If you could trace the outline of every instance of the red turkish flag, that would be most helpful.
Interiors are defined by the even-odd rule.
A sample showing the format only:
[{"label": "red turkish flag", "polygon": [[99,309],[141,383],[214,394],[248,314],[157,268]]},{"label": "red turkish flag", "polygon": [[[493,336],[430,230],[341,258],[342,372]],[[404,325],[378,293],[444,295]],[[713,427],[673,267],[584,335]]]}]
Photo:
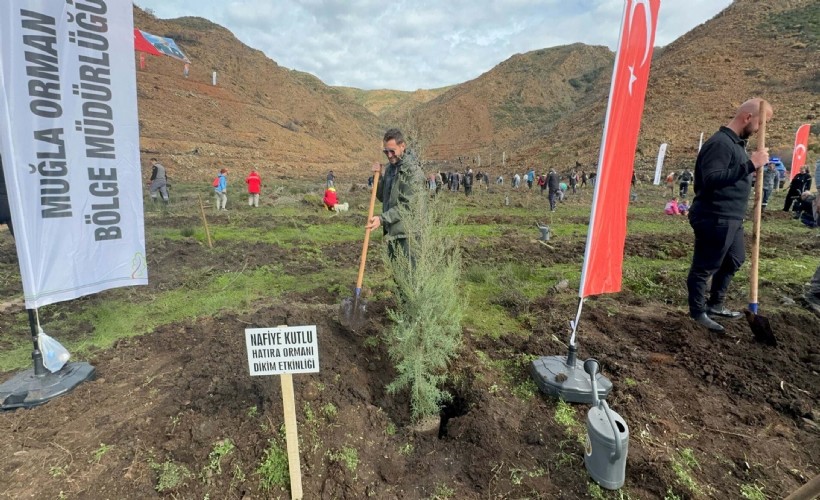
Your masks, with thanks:
[{"label": "red turkish flag", "polygon": [[793,179],[799,172],[801,168],[805,165],[807,153],[808,139],[810,128],[810,124],[804,124],[797,130],[794,146],[790,178]]},{"label": "red turkish flag", "polygon": [[618,48],[616,56],[595,184],[595,189],[579,292],[581,297],[621,291],[623,255],[626,232],[626,218],[634,160],[650,69],[660,0],[626,0]]}]

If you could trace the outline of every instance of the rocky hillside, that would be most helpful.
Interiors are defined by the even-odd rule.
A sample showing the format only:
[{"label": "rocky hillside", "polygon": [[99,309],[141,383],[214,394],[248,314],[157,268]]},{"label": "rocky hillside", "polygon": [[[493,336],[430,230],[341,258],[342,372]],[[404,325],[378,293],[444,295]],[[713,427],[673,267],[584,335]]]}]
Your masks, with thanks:
[{"label": "rocky hillside", "polygon": [[[820,4],[813,0],[792,0],[781,2],[761,0],[738,0],[713,19],[697,27],[665,48],[653,61],[638,149],[639,170],[647,175],[653,171],[659,143],[668,142],[667,164],[670,168],[693,163],[701,131],[707,137],[730,119],[737,106],[749,97],[761,96],[769,100],[775,108],[775,116],[768,128],[767,145],[790,161],[796,128],[803,123],[818,124],[812,131],[817,134],[820,128]],[[589,105],[562,119],[530,148],[522,151],[524,157],[550,158],[565,165],[572,165],[576,160],[587,166],[597,161],[609,83],[595,90],[596,96]],[[816,135],[813,141],[814,157],[820,152]],[[612,75],[609,67],[606,80]]]},{"label": "rocky hillside", "polygon": [[428,159],[450,159],[460,156],[476,157],[481,154],[483,162],[501,163],[503,152],[510,154],[532,143],[534,139],[549,133],[560,118],[588,104],[591,97],[597,95],[595,91],[604,85],[614,59],[614,54],[605,47],[594,47],[581,44],[575,44],[515,55],[474,80],[456,86],[429,102],[412,109],[409,119],[422,141],[425,155]]},{"label": "rocky hillside", "polygon": [[[154,34],[173,37],[191,61],[189,79],[182,78],[182,63],[167,57],[147,57],[147,68],[137,73],[142,158],[145,166],[150,156],[157,156],[168,168],[172,179],[197,180],[210,179],[217,168],[223,167],[244,173],[254,166],[267,175],[296,177],[319,174],[327,170],[350,171],[362,168],[378,157],[380,128],[377,117],[339,91],[306,74],[280,67],[261,52],[244,45],[225,29],[202,18],[182,18],[171,20],[159,20],[135,7],[134,26]],[[217,87],[211,84],[212,70],[217,72]]]},{"label": "rocky hillside", "polygon": [[[173,178],[209,179],[218,166],[246,170],[254,165],[269,174],[293,177],[318,176],[330,169],[343,173],[359,172],[379,156],[379,138],[385,126],[399,124],[417,139],[426,159],[441,160],[481,156],[483,165],[499,166],[504,152],[509,165],[553,165],[564,168],[579,162],[587,167],[597,160],[614,56],[607,48],[576,44],[515,55],[474,80],[448,88],[410,92],[329,87],[311,74],[282,68],[259,51],[243,45],[227,30],[201,18],[159,20],[135,7],[135,26],[150,32],[175,38],[192,61],[190,78],[182,78],[182,64],[168,58],[149,57],[147,69],[137,73],[143,159],[157,155],[170,169]],[[693,161],[701,131],[709,135],[729,119],[739,102],[758,94],[770,100],[776,109],[767,142],[774,151],[789,159],[795,130],[802,123],[820,123],[820,3],[813,0],[737,0],[722,13],[655,53],[638,150],[638,172],[650,175],[660,142],[668,142],[667,164],[671,169]],[[817,137],[810,140],[811,159],[820,153]],[[211,86],[211,71],[218,71],[218,86]]]},{"label": "rocky hillside", "polygon": [[421,89],[414,91],[403,91],[383,89],[375,90],[365,90],[349,87],[335,87],[354,101],[381,118],[384,123],[395,122],[414,108],[430,101],[453,87],[449,86],[436,89]]}]

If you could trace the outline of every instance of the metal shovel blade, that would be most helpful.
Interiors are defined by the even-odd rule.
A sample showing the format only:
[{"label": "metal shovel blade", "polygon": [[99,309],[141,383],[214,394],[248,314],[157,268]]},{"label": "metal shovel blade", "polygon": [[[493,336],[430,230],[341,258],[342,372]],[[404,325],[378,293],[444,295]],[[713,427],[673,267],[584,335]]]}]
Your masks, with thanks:
[{"label": "metal shovel blade", "polygon": [[758,315],[747,309],[744,313],[754,336],[755,340],[769,346],[777,346],[777,340],[774,334],[769,321],[768,318]]},{"label": "metal shovel blade", "polygon": [[346,328],[352,331],[356,331],[364,327],[366,323],[367,302],[360,297],[353,297],[345,298],[340,305],[340,316],[339,314],[340,323]]}]

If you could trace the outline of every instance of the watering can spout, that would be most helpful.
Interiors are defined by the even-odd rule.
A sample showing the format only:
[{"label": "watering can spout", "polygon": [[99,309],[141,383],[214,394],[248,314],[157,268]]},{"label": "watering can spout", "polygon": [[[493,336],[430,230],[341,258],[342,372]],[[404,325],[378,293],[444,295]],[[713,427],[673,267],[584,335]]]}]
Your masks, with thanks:
[{"label": "watering can spout", "polygon": [[592,396],[593,400],[592,406],[595,407],[599,406],[599,401],[597,389],[596,375],[597,375],[599,369],[599,365],[596,359],[591,358],[584,361],[584,369],[586,373],[590,375],[591,379]]}]

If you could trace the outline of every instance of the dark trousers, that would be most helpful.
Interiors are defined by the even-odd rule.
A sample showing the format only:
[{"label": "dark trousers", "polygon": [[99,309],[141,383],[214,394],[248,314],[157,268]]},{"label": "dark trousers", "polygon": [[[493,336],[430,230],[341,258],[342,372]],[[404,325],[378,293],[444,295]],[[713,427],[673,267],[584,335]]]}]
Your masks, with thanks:
[{"label": "dark trousers", "polygon": [[409,246],[406,238],[397,238],[388,241],[387,246],[388,256],[390,260],[394,260],[398,254],[398,252],[402,252],[403,256],[410,256],[410,264],[412,269],[415,263],[412,255],[410,255]]},{"label": "dark trousers", "polygon": [[797,189],[794,190],[790,189],[787,193],[784,203],[783,211],[787,212],[791,210],[793,205],[794,201],[800,197],[801,193]]},{"label": "dark trousers", "polygon": [[549,202],[551,211],[554,211],[556,208],[556,203],[558,196],[558,191],[556,191],[550,190],[548,195],[549,197]]},{"label": "dark trousers", "polygon": [[[690,220],[695,236],[694,254],[687,280],[688,298],[690,314],[694,316],[707,311],[709,307],[722,304],[729,285],[735,273],[745,260],[744,236],[741,220],[723,219]],[[708,302],[706,298],[707,282],[711,276],[712,282]]]},{"label": "dark trousers", "polygon": [[679,194],[682,198],[688,195],[689,182],[681,182],[680,185]]},{"label": "dark trousers", "polygon": [[772,189],[767,188],[763,188],[763,193],[762,206],[765,207],[767,206],[770,195],[771,195]]}]

